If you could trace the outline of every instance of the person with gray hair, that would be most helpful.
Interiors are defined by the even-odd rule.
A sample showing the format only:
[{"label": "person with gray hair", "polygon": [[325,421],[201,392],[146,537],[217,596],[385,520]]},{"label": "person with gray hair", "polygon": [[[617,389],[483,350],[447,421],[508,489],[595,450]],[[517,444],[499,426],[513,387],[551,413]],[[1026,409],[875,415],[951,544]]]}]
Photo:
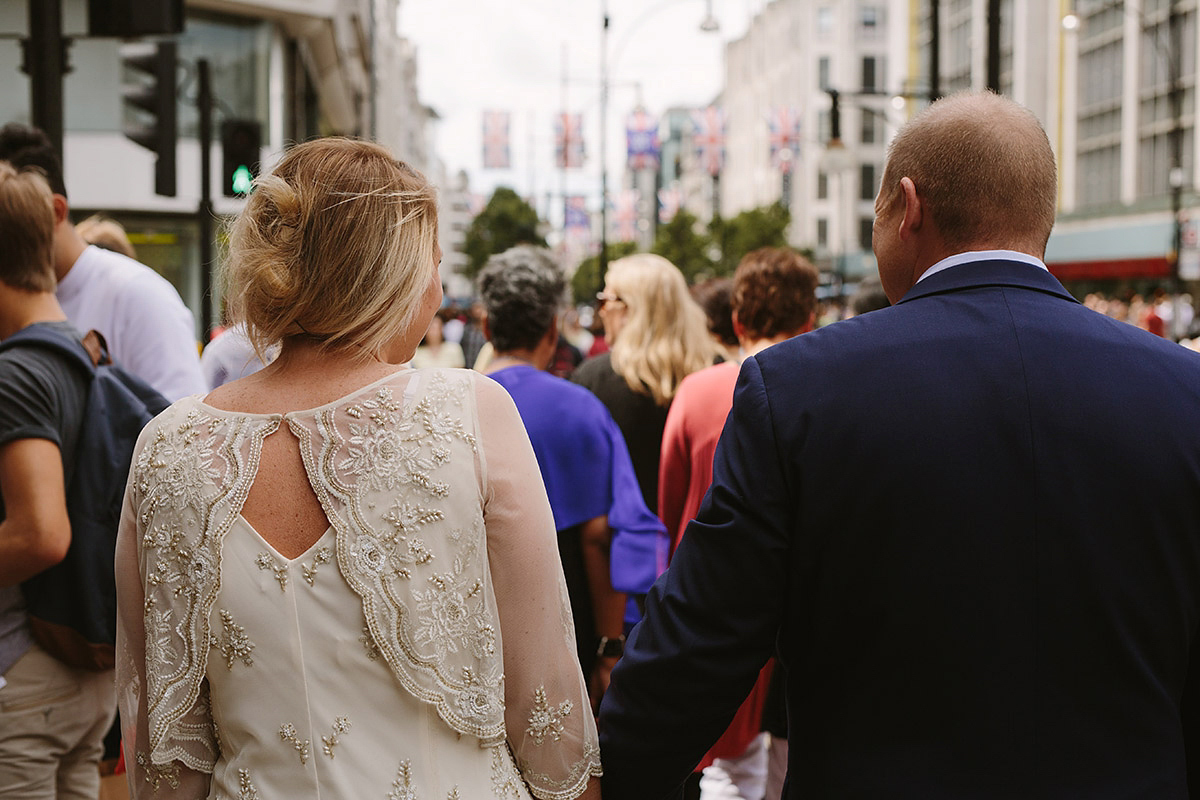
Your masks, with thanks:
[{"label": "person with gray hair", "polygon": [[665,551],[665,529],[643,501],[625,441],[607,409],[590,391],[546,372],[558,342],[558,317],[567,282],[546,249],[520,244],[490,259],[477,280],[484,309],[483,330],[496,351],[486,373],[509,392],[527,429],[549,497],[574,618],[578,655],[595,707],[606,689],[610,672],[623,651],[626,593],[644,593],[665,564],[656,554]]}]

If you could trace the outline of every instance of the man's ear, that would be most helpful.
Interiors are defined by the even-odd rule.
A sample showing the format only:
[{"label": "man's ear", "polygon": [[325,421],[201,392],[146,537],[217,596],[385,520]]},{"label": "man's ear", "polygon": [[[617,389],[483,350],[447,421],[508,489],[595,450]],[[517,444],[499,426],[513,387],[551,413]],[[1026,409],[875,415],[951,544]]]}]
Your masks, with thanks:
[{"label": "man's ear", "polygon": [[908,239],[920,230],[924,221],[924,209],[922,200],[918,195],[914,182],[908,177],[903,177],[900,182],[900,191],[902,200],[904,204],[904,213],[900,225],[899,235],[902,240]]},{"label": "man's ear", "polygon": [[732,325],[735,336],[739,341],[745,336],[745,329],[740,320],[737,312],[735,309],[732,313]]},{"label": "man's ear", "polygon": [[55,217],[55,221],[56,225],[69,221],[69,206],[66,198],[62,195],[56,193],[52,195],[52,201]]}]

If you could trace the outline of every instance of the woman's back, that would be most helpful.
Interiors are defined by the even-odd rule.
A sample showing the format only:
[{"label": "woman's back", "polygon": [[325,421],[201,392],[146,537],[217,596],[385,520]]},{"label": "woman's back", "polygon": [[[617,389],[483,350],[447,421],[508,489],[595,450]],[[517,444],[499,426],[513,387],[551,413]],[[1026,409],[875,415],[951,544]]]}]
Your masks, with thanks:
[{"label": "woman's back", "polygon": [[[378,796],[409,789],[424,797],[527,796],[508,749],[531,770],[567,788],[583,786],[599,765],[583,687],[574,664],[574,644],[560,585],[538,592],[557,568],[552,518],[527,478],[538,468],[507,394],[487,380],[461,370],[400,370],[321,407],[286,413],[283,393],[256,412],[224,409],[192,399],[181,401],[152,425],[135,460],[135,493],[143,574],[152,575],[141,604],[176,607],[184,626],[165,625],[149,638],[162,645],[146,655],[147,729],[166,733],[158,743],[169,750],[175,737],[202,743],[202,767],[211,762],[213,796],[314,793],[337,797]],[[178,569],[181,552],[210,569]],[[186,735],[172,717],[194,723]],[[193,699],[208,693],[207,713]]]}]

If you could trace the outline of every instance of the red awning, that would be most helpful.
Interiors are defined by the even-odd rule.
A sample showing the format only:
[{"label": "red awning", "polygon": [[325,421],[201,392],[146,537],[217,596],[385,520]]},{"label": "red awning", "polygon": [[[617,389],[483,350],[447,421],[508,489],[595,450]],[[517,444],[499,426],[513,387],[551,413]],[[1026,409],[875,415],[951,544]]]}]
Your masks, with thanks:
[{"label": "red awning", "polygon": [[1047,263],[1048,268],[1053,275],[1062,281],[1085,280],[1115,280],[1149,278],[1167,278],[1171,276],[1170,264],[1165,256],[1158,257]]}]

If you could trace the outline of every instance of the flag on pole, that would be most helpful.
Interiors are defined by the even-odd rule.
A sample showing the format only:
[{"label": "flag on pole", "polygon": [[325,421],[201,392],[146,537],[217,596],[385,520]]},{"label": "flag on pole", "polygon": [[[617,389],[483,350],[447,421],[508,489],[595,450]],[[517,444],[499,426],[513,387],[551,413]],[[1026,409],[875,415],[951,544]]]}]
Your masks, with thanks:
[{"label": "flag on pole", "polygon": [[629,169],[635,171],[653,169],[657,169],[659,163],[660,149],[657,120],[647,112],[645,108],[639,106],[627,118],[626,132],[627,136],[627,153]]},{"label": "flag on pole", "polygon": [[658,191],[659,209],[659,223],[664,224],[671,222],[680,209],[681,204],[682,194],[678,186],[664,187]]},{"label": "flag on pole", "polygon": [[631,189],[627,189],[620,192],[617,196],[613,218],[615,241],[629,242],[635,240],[637,227],[637,217],[638,191]]},{"label": "flag on pole", "polygon": [[483,111],[483,169],[507,169],[511,167],[509,138],[510,120],[510,113],[503,111]]},{"label": "flag on pole", "polygon": [[591,221],[586,206],[586,197],[579,195],[573,195],[565,197],[564,210],[564,228],[568,238],[577,239],[587,239],[590,233]]},{"label": "flag on pole", "polygon": [[799,149],[800,135],[800,119],[795,109],[788,107],[775,107],[768,116],[768,122],[770,134],[770,158],[773,165],[786,175],[794,169],[794,162]]},{"label": "flag on pole", "polygon": [[714,177],[718,175],[723,167],[725,155],[725,114],[720,107],[713,105],[701,110],[693,111],[691,115],[694,130],[693,144],[702,168]]},{"label": "flag on pole", "polygon": [[565,113],[556,114],[555,127],[556,155],[556,164],[559,169],[578,168],[582,167],[585,153],[582,129],[582,114]]}]

